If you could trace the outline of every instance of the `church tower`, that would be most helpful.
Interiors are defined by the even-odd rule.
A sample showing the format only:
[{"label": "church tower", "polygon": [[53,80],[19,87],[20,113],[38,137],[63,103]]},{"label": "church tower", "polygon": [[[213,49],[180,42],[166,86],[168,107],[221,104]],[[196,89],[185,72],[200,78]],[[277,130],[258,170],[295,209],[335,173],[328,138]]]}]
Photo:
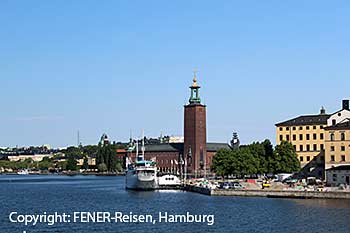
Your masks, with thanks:
[{"label": "church tower", "polygon": [[187,173],[197,177],[205,174],[205,170],[207,170],[210,168],[206,168],[206,154],[207,150],[206,145],[206,106],[201,104],[200,94],[199,93],[200,87],[197,83],[196,73],[194,73],[193,83],[191,87],[190,85],[191,95],[188,104],[184,106],[184,156],[187,160]]}]

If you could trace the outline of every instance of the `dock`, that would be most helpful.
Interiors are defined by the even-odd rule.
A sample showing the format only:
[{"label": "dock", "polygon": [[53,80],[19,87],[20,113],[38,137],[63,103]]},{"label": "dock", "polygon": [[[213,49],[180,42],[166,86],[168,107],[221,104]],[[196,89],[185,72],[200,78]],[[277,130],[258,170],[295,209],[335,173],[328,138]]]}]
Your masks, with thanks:
[{"label": "dock", "polygon": [[194,186],[186,185],[185,190],[188,191],[202,194],[212,196],[230,196],[251,197],[255,197],[278,198],[283,198],[306,199],[350,199],[350,191],[333,191],[329,192],[313,191],[306,191],[284,190],[250,190],[218,189],[211,189],[203,187]]}]

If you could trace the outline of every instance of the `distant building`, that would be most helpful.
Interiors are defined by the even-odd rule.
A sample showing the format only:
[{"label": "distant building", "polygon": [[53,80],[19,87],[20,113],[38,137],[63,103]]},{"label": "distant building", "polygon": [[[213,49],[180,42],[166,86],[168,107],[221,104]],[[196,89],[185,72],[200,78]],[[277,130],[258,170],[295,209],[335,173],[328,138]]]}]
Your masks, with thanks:
[{"label": "distant building", "polygon": [[338,186],[341,184],[345,184],[349,185],[350,183],[350,165],[340,165],[340,166],[329,168],[331,169],[327,169],[326,182],[329,185],[334,186]]},{"label": "distant building", "polygon": [[[189,175],[197,177],[209,174],[213,157],[218,150],[223,149],[230,149],[230,146],[226,143],[207,143],[206,126],[206,106],[201,103],[199,92],[200,87],[197,83],[196,75],[193,80],[193,83],[190,87],[191,93],[189,103],[184,106],[184,137],[163,137],[156,143],[149,143],[150,141],[145,140],[145,158],[149,160],[154,159],[157,163],[158,168],[161,173],[173,173],[178,174],[186,172]],[[136,157],[136,148],[135,143],[131,143],[129,149],[125,151],[121,151],[117,152],[119,158],[127,156],[133,161]],[[142,148],[139,145],[139,150]]]},{"label": "distant building", "polygon": [[109,138],[108,138],[107,134],[104,133],[104,135],[103,133],[100,139],[99,144],[100,146],[104,146],[110,144]]},{"label": "distant building", "polygon": [[346,146],[346,138],[350,139],[350,128],[345,122],[350,120],[349,100],[343,100],[342,109],[332,114],[327,114],[324,108],[322,107],[319,114],[315,115],[304,115],[276,124],[276,143],[279,144],[283,141],[288,141],[293,145],[302,167],[302,173],[306,176],[313,176],[321,178],[324,178],[326,169],[336,166],[350,163],[350,157],[349,142]]},{"label": "distant building", "polygon": [[325,149],[325,169],[327,169],[343,165],[350,165],[350,122],[347,118],[345,121],[325,128],[326,132],[325,143],[326,144]]},{"label": "distant building", "polygon": [[234,150],[238,149],[240,145],[240,141],[238,137],[238,133],[237,132],[233,132],[233,134],[232,139],[230,143],[231,143],[231,148]]},{"label": "distant building", "polygon": [[35,162],[39,162],[43,160],[43,158],[48,157],[48,158],[52,158],[53,156],[53,154],[32,154],[26,155],[22,154],[24,155],[11,155],[7,156],[7,159],[10,161],[23,161],[27,159],[31,159]]}]

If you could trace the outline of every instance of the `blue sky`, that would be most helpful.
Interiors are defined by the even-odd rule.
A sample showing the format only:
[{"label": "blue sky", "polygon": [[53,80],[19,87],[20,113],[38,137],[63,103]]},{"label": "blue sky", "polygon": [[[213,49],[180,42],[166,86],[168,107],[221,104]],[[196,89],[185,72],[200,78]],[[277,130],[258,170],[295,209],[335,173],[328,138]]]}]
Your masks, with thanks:
[{"label": "blue sky", "polygon": [[157,137],[161,132],[167,135],[183,135],[183,106],[188,100],[193,68],[199,70],[198,77],[203,102],[207,105],[207,127],[208,141],[219,142],[229,142],[233,130],[238,131],[243,144],[268,138],[275,142],[275,123],[298,115],[318,113],[322,105],[330,112],[340,109],[342,99],[349,98],[350,74],[349,70],[350,56],[350,3],[346,1],[198,1],[82,1],[43,0],[23,1],[1,0],[0,5],[0,105],[0,146],[18,146],[50,144],[56,147],[76,144],[76,134],[79,129],[83,144],[95,144],[104,131],[115,141],[128,141],[130,129],[139,137],[143,127],[147,136]]}]

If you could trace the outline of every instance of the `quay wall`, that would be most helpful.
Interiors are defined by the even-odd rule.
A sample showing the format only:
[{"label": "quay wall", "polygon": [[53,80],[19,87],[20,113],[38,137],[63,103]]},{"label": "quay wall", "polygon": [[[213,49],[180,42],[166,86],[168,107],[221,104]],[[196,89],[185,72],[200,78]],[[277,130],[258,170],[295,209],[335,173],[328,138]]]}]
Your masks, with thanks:
[{"label": "quay wall", "polygon": [[325,199],[350,199],[350,192],[339,191],[335,192],[328,192],[306,191],[301,191],[279,190],[227,190],[217,189],[211,190],[207,188],[191,186],[187,186],[185,190],[200,193],[205,195],[218,196],[232,196],[259,197],[282,198],[289,198],[310,199],[314,198]]}]

